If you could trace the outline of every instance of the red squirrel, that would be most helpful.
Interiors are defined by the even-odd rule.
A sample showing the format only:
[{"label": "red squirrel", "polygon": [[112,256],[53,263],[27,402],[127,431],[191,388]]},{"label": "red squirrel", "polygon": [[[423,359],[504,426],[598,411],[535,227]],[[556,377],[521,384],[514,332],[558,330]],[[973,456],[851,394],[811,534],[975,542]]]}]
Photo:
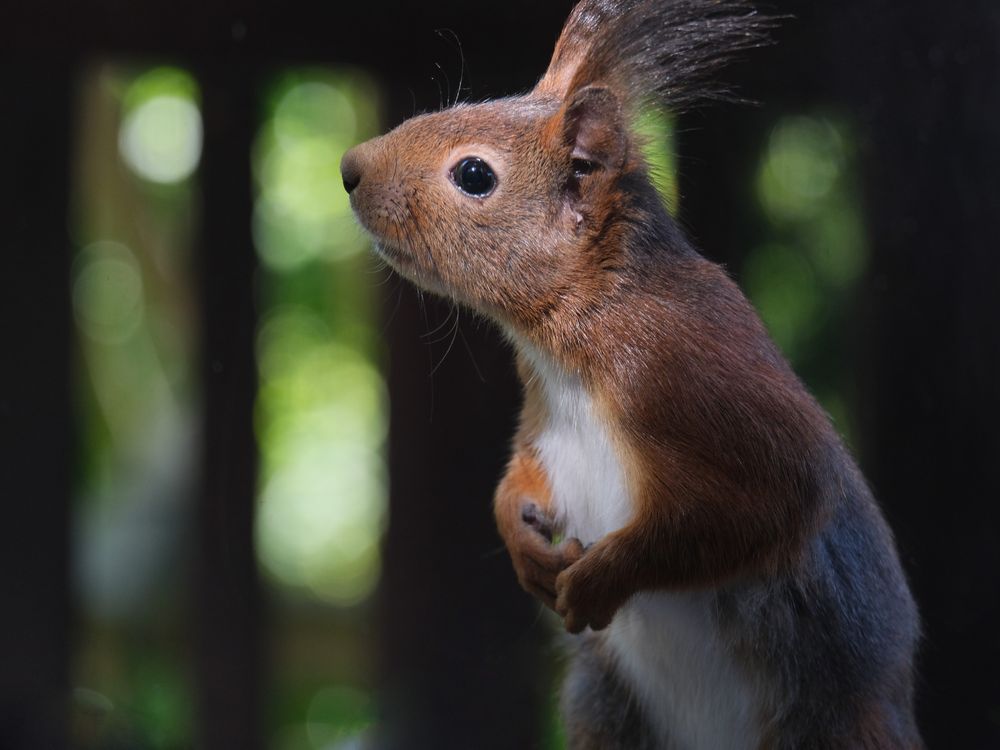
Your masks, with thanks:
[{"label": "red squirrel", "polygon": [[782,357],[751,305],[722,268],[701,256],[678,228],[652,185],[633,122],[650,103],[679,108],[698,97],[720,94],[706,76],[734,52],[763,44],[770,22],[739,0],[582,0],[567,20],[546,73],[528,94],[419,116],[345,154],[341,173],[354,210],[387,263],[420,287],[449,297],[495,320],[515,348],[525,400],[510,462],[495,494],[495,516],[521,585],[562,617],[573,651],[561,696],[570,748],[650,748],[921,748],[913,711],[913,657],[919,634],[918,617],[889,530],[858,468],[825,414]]}]

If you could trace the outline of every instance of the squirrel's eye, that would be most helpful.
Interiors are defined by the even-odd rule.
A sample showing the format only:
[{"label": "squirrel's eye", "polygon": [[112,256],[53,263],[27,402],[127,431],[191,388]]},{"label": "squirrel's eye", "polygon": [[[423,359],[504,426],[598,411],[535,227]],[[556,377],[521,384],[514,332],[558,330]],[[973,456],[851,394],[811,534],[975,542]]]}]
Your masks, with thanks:
[{"label": "squirrel's eye", "polygon": [[574,177],[581,178],[593,173],[597,168],[597,164],[589,160],[578,158],[574,158],[572,161],[572,165]]},{"label": "squirrel's eye", "polygon": [[496,177],[490,166],[482,159],[478,157],[469,157],[460,161],[454,168],[452,172],[452,178],[455,183],[463,192],[476,197],[484,197],[493,191],[496,184]]}]

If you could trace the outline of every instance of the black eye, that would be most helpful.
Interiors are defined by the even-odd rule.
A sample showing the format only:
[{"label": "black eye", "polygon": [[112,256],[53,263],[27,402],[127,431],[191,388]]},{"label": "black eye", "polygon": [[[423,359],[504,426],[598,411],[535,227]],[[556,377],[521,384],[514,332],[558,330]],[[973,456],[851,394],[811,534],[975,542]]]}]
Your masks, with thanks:
[{"label": "black eye", "polygon": [[597,168],[597,164],[592,161],[580,158],[574,158],[572,161],[572,165],[574,177],[581,178],[594,172]]},{"label": "black eye", "polygon": [[457,186],[464,192],[472,196],[483,197],[492,192],[496,184],[496,177],[490,166],[482,159],[478,157],[469,157],[460,161],[452,171],[452,178]]}]

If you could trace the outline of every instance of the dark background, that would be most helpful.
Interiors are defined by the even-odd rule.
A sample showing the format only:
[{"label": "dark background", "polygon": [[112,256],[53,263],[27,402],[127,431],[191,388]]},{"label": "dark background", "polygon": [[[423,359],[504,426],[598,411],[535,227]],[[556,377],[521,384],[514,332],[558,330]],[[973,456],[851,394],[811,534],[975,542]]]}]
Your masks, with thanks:
[{"label": "dark background", "polygon": [[[256,384],[253,343],[255,309],[249,162],[258,83],[276,65],[328,63],[364,66],[383,86],[389,125],[439,101],[428,80],[434,61],[456,71],[455,53],[432,32],[451,28],[463,44],[468,99],[527,90],[541,73],[570,3],[368,3],[106,2],[6,3],[0,11],[0,85],[7,96],[0,117],[0,232],[4,357],[0,396],[5,522],[0,557],[0,748],[67,747],[71,733],[66,718],[76,617],[71,602],[69,532],[78,436],[70,389],[74,332],[68,292],[72,247],[64,219],[69,210],[75,80],[81,65],[95,57],[173,61],[192,70],[201,87],[205,129],[198,264],[203,436],[190,610],[196,746],[247,749],[266,745],[268,606],[256,569],[252,533],[256,455],[251,420]],[[807,362],[818,380],[834,366],[847,380],[855,423],[853,444],[894,528],[926,627],[920,659],[919,721],[930,747],[1000,747],[1000,670],[998,365],[1000,193],[1000,6],[987,0],[958,4],[853,0],[825,3],[772,2],[773,11],[794,15],[776,32],[776,46],[749,55],[726,76],[760,106],[715,106],[683,115],[676,121],[680,219],[706,253],[741,276],[749,250],[771,231],[750,196],[763,143],[782,114],[830,109],[851,120],[856,187],[870,260],[837,330],[836,362]],[[534,747],[540,734],[554,660],[536,608],[517,588],[492,527],[488,501],[504,460],[519,396],[506,350],[486,325],[462,323],[469,355],[451,356],[436,370],[429,398],[425,330],[416,296],[406,289],[388,323],[390,517],[375,616],[378,647],[376,745],[389,748]],[[446,308],[427,299],[428,315],[443,320]]]}]

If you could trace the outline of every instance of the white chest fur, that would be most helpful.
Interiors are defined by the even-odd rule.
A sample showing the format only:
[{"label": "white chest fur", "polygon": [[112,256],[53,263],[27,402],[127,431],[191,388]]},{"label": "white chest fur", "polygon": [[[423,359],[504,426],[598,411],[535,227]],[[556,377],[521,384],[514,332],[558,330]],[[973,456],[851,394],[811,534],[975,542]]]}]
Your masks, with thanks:
[{"label": "white chest fur", "polygon": [[535,447],[545,469],[552,493],[555,517],[567,537],[576,537],[586,546],[627,524],[632,517],[633,507],[627,488],[621,461],[608,434],[608,429],[596,412],[593,400],[578,376],[565,373],[540,355],[531,358],[546,401],[547,421],[535,441]]},{"label": "white chest fur", "polygon": [[[738,750],[759,746],[761,691],[741,671],[720,635],[712,608],[712,592],[688,593],[656,592],[637,595],[617,613],[605,636],[625,678],[657,731],[662,734],[664,747],[697,750]],[[579,378],[562,370],[525,346],[545,398],[547,419],[534,444],[551,484],[555,516],[567,535],[588,545],[629,523],[634,508],[620,458],[590,395]]]},{"label": "white chest fur", "polygon": [[645,593],[636,596],[616,614],[606,636],[621,672],[643,706],[650,721],[663,738],[663,746],[680,750],[748,750],[760,746],[763,686],[752,681],[740,668],[720,634],[714,615],[713,592]]}]

